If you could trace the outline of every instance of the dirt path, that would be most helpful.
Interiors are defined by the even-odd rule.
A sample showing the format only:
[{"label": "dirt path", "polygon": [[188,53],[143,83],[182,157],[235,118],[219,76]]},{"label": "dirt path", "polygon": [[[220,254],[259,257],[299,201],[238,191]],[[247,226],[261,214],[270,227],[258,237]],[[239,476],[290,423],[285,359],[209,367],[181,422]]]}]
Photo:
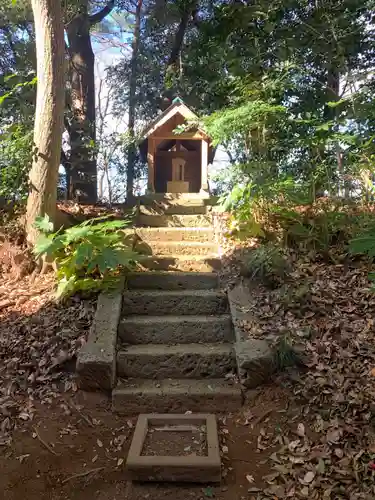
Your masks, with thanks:
[{"label": "dirt path", "polygon": [[73,397],[68,396],[60,397],[50,406],[36,404],[31,422],[21,421],[14,433],[12,443],[0,448],[0,488],[3,500],[73,500],[158,499],[215,498],[225,500],[249,498],[248,488],[263,486],[262,478],[268,471],[268,465],[264,463],[271,450],[258,450],[261,428],[265,434],[287,425],[286,411],[288,392],[280,388],[265,388],[240,412],[227,418],[220,418],[220,432],[223,456],[223,481],[221,485],[213,487],[209,485],[191,486],[134,485],[127,480],[124,465],[133,430],[135,419],[126,419],[110,413],[108,400],[102,396],[94,394],[79,393]]}]

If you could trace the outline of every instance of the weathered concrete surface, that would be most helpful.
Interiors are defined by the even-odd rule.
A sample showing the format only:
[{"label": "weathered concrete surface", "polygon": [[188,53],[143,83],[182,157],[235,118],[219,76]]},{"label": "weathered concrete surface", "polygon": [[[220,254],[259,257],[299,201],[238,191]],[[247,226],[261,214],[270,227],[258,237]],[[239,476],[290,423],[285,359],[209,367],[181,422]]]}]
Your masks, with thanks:
[{"label": "weathered concrete surface", "polygon": [[[195,482],[220,482],[221,476],[221,463],[217,425],[215,416],[206,414],[184,415],[151,414],[139,416],[126,462],[126,468],[132,480],[144,481]],[[168,426],[189,425],[202,426],[206,427],[207,455],[203,456],[184,455],[180,456],[167,456],[160,450],[160,455],[152,456],[142,455],[144,444],[150,425],[163,427]]]},{"label": "weathered concrete surface", "polygon": [[127,276],[126,283],[128,289],[133,290],[131,289],[168,290],[199,289],[214,289],[218,287],[219,282],[218,275],[214,273],[177,272],[169,271],[153,271],[149,272],[146,271],[131,273]]},{"label": "weathered concrete surface", "polygon": [[146,290],[144,291],[125,291],[123,295],[123,315],[154,315],[154,316],[166,314],[171,315],[205,315],[224,314],[229,312],[228,300],[226,294],[220,291],[200,290],[188,290],[174,291],[154,290],[150,291]]},{"label": "weathered concrete surface", "polygon": [[248,388],[254,388],[263,383],[268,381],[270,377],[275,371],[274,355],[267,342],[261,339],[249,339],[249,340],[235,343],[236,360],[241,383]]},{"label": "weathered concrete surface", "polygon": [[217,256],[219,253],[219,247],[216,243],[212,242],[189,242],[185,241],[171,242],[156,241],[154,242],[149,242],[149,245],[152,249],[152,253],[158,255],[192,255],[213,256]]},{"label": "weathered concrete surface", "polygon": [[117,355],[117,372],[120,377],[161,379],[170,378],[221,378],[234,371],[236,367],[235,355],[232,344],[186,344],[170,345],[148,344],[146,345],[132,345],[120,350]]},{"label": "weathered concrete surface", "polygon": [[211,196],[207,194],[199,193],[180,193],[176,194],[172,193],[155,193],[151,194],[146,194],[138,197],[139,204],[147,206],[153,206],[156,202],[157,204],[176,205],[184,206],[189,205],[199,205],[214,206],[218,204],[219,200],[219,196]]},{"label": "weathered concrete surface", "polygon": [[151,270],[162,270],[196,272],[209,272],[221,270],[222,264],[221,259],[215,256],[210,257],[204,256],[183,255],[175,256],[164,256],[154,255],[152,256],[145,257],[140,260],[140,265],[144,268]]},{"label": "weathered concrete surface", "polygon": [[137,217],[137,226],[156,227],[212,227],[212,218],[208,215],[149,215],[139,214]]},{"label": "weathered concrete surface", "polygon": [[159,202],[151,205],[150,206],[140,205],[140,214],[145,215],[204,215],[208,213],[212,208],[194,200],[194,202],[190,201],[183,204]]},{"label": "weathered concrete surface", "polygon": [[76,368],[80,388],[87,390],[93,390],[98,389],[107,390],[111,390],[114,386],[116,382],[116,353],[117,331],[119,319],[121,314],[122,300],[122,289],[109,293],[102,293],[99,297],[95,316],[87,342],[81,349],[78,354]]},{"label": "weathered concrete surface", "polygon": [[120,381],[112,393],[112,407],[115,412],[125,415],[134,415],[139,413],[156,412],[165,413],[163,412],[176,413],[189,411],[200,412],[228,413],[234,411],[241,407],[243,399],[242,393],[239,385],[223,379],[201,379],[193,380],[189,379],[161,380],[139,379],[130,379]]},{"label": "weathered concrete surface", "polygon": [[151,227],[149,228],[136,228],[136,232],[142,240],[149,242],[150,241],[191,241],[210,242],[214,240],[214,232],[212,227],[164,227],[160,228],[156,227]]},{"label": "weathered concrete surface", "polygon": [[232,290],[228,292],[228,296],[236,340],[235,348],[238,371],[241,383],[248,388],[254,388],[263,383],[268,381],[275,370],[274,354],[267,340],[250,337],[244,329],[241,323],[247,319],[249,314],[248,305],[250,303],[249,294],[251,293],[247,287],[240,284]]},{"label": "weathered concrete surface", "polygon": [[123,318],[120,322],[118,333],[123,342],[129,344],[176,344],[232,342],[234,338],[233,328],[230,315],[220,315],[216,316],[134,316]]}]

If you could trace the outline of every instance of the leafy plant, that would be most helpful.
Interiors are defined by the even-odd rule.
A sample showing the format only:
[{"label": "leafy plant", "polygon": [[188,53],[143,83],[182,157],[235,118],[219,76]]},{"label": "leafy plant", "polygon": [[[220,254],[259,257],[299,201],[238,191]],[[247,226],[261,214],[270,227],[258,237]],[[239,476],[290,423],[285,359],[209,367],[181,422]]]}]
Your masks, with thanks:
[{"label": "leafy plant", "polygon": [[300,362],[300,357],[294,348],[292,340],[290,335],[286,334],[280,337],[279,337],[274,347],[274,354],[276,369],[279,371],[298,365]]},{"label": "leafy plant", "polygon": [[33,133],[32,129],[20,124],[15,124],[0,130],[0,196],[10,201],[22,201],[26,198],[28,191],[28,175],[32,160]]},{"label": "leafy plant", "polygon": [[363,254],[367,255],[371,258],[375,258],[375,226],[373,225],[366,230],[354,238],[350,240],[349,249],[352,254]]},{"label": "leafy plant", "polygon": [[36,218],[35,227],[42,233],[34,248],[34,253],[37,258],[42,258],[51,261],[55,261],[57,268],[58,287],[56,294],[59,299],[73,294],[79,291],[94,291],[111,287],[119,281],[120,269],[128,270],[134,267],[138,254],[133,251],[122,230],[129,222],[125,220],[119,221],[103,221],[103,217],[91,219],[71,228],[61,231],[53,232],[53,225],[48,216]]},{"label": "leafy plant", "polygon": [[249,252],[242,262],[242,267],[241,272],[242,276],[252,279],[258,279],[266,285],[269,286],[276,286],[281,283],[288,273],[289,266],[287,261],[279,247],[271,244],[265,244],[267,245],[262,245]]}]

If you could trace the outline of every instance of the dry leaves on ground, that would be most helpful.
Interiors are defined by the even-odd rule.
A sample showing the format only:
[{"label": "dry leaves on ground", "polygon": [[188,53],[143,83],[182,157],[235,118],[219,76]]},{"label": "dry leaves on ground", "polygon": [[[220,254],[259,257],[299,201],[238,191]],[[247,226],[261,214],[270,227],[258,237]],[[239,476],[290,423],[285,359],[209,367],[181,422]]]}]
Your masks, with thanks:
[{"label": "dry leaves on ground", "polygon": [[91,324],[95,306],[95,300],[82,300],[75,298],[64,304],[57,304],[54,300],[54,289],[55,283],[53,275],[39,276],[34,282],[29,276],[15,283],[4,276],[0,290],[0,361],[0,445],[8,444],[11,439],[11,431],[18,422],[31,420],[33,416],[33,400],[37,398],[47,403],[51,402],[58,392],[77,390],[72,375],[76,353],[83,344]]},{"label": "dry leaves on ground", "polygon": [[241,325],[249,336],[273,338],[278,335],[289,334],[306,365],[305,374],[292,369],[289,374],[280,376],[279,382],[290,385],[300,409],[299,421],[290,421],[290,429],[283,433],[277,432],[265,439],[260,435],[261,449],[279,447],[270,457],[271,473],[264,479],[267,485],[255,498],[259,500],[288,498],[316,500],[325,499],[369,500],[375,498],[375,340],[375,293],[370,289],[367,266],[353,266],[318,264],[298,262],[292,276],[293,280],[276,291],[259,287],[253,290],[251,302],[248,306],[248,319]]}]

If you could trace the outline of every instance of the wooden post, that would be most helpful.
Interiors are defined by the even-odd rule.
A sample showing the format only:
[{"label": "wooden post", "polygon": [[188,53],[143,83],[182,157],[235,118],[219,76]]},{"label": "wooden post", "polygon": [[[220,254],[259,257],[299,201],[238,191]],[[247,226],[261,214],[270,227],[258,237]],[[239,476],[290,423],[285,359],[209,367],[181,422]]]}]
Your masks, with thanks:
[{"label": "wooden post", "polygon": [[201,144],[201,191],[200,189],[201,194],[205,194],[208,193],[208,143],[206,139],[202,139]]},{"label": "wooden post", "polygon": [[148,152],[147,156],[148,168],[148,179],[147,190],[150,194],[155,192],[154,180],[155,172],[155,148],[154,139],[149,137],[148,142]]}]

